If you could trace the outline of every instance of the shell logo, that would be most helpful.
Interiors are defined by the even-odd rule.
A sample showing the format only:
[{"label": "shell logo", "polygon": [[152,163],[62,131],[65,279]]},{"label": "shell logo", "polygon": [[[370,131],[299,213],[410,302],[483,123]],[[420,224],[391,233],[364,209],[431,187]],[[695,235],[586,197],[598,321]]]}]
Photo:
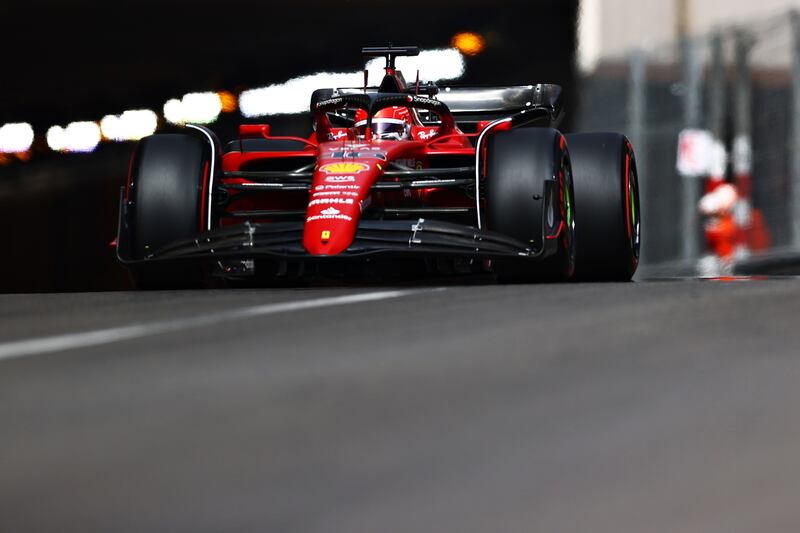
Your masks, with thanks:
[{"label": "shell logo", "polygon": [[324,165],[319,169],[326,174],[357,174],[369,170],[369,166],[362,163],[332,163]]}]

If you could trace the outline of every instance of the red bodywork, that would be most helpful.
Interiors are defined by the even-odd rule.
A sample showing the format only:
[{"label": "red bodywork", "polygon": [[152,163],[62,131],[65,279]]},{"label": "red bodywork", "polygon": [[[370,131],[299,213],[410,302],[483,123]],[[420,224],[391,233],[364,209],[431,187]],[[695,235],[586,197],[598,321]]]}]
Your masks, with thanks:
[{"label": "red bodywork", "polygon": [[[435,188],[401,191],[376,192],[372,190],[374,184],[384,178],[384,173],[390,164],[399,164],[410,169],[428,169],[432,161],[441,156],[458,157],[471,161],[474,157],[475,150],[470,139],[478,134],[464,134],[453,125],[446,122],[440,127],[427,127],[415,120],[410,140],[357,139],[353,129],[330,128],[325,135],[339,140],[317,143],[317,133],[307,139],[288,137],[271,137],[267,125],[243,125],[239,135],[251,136],[255,133],[266,140],[290,140],[306,146],[301,150],[290,152],[229,152],[223,156],[223,171],[236,172],[247,168],[255,163],[272,159],[297,160],[299,168],[302,161],[314,164],[313,179],[309,193],[287,192],[265,194],[260,197],[249,195],[239,200],[233,198],[228,210],[256,211],[261,210],[305,210],[303,246],[311,256],[332,256],[344,252],[353,242],[362,213],[371,206],[471,207],[475,201],[459,192]],[[224,178],[223,184],[247,185],[248,179],[238,178]],[[221,225],[237,224],[240,220],[222,217]],[[270,219],[259,219],[264,223]]]}]

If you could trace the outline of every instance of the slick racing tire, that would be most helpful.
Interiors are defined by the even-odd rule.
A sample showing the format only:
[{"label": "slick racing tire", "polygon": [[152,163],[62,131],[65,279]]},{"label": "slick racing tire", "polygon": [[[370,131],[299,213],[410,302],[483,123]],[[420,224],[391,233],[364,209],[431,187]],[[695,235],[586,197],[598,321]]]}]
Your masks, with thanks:
[{"label": "slick racing tire", "polygon": [[631,144],[625,136],[613,132],[566,135],[572,161],[576,200],[580,208],[580,223],[576,230],[577,249],[576,277],[581,280],[592,281],[630,281],[638,268],[641,237],[641,210],[639,202],[638,177],[635,158]]},{"label": "slick racing tire", "polygon": [[[559,219],[564,222],[557,236],[557,251],[542,261],[504,259],[493,261],[493,268],[500,282],[568,281],[573,275],[576,263],[575,222],[575,209],[570,158],[563,135],[556,130],[539,128],[523,128],[498,133],[489,138],[486,156],[486,197],[488,229],[515,238],[537,250],[543,248],[543,214],[548,207],[557,210]],[[554,201],[561,205],[545,207],[544,186],[546,180],[555,181],[558,189]]]},{"label": "slick racing tire", "polygon": [[[128,225],[130,236],[129,249],[134,260],[144,260],[168,243],[192,238],[205,229],[206,209],[210,209],[206,198],[211,162],[211,146],[198,135],[178,133],[174,134],[159,134],[144,138],[138,144],[131,163],[130,188],[128,194]],[[200,268],[189,263],[163,265],[155,262],[149,265],[146,261],[131,267],[131,275],[138,288],[184,288],[202,285],[204,276]]]}]

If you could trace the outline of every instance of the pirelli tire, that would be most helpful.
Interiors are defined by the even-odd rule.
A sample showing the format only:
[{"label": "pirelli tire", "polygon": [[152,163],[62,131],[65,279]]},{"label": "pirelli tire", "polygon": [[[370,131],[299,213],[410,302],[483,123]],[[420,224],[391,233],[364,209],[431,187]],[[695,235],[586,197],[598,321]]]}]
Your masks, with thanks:
[{"label": "pirelli tire", "polygon": [[580,207],[580,222],[576,231],[577,249],[576,278],[585,281],[631,281],[638,267],[641,241],[641,210],[639,202],[638,176],[634,152],[631,144],[625,136],[617,133],[586,133],[566,135],[572,161],[576,202]]},{"label": "pirelli tire", "polygon": [[[543,226],[545,209],[554,208],[557,218],[562,221],[556,234],[551,235],[557,246],[555,253],[541,261],[507,259],[493,261],[493,269],[500,282],[521,283],[542,281],[553,282],[568,282],[573,276],[576,262],[575,223],[575,206],[570,155],[563,135],[555,129],[535,128],[519,128],[494,134],[488,140],[486,156],[486,205],[488,229],[513,237],[529,245],[536,251],[545,247]],[[544,185],[547,180],[556,182],[557,192],[554,196],[557,206],[545,206]]]},{"label": "pirelli tire", "polygon": [[129,267],[135,285],[140,288],[184,288],[202,286],[206,277],[200,267],[192,263],[163,264],[158,262],[147,263],[146,259],[168,243],[193,238],[206,228],[209,178],[213,163],[212,145],[200,135],[189,133],[154,134],[139,141],[132,159],[127,215],[130,242],[127,247],[135,263]]}]

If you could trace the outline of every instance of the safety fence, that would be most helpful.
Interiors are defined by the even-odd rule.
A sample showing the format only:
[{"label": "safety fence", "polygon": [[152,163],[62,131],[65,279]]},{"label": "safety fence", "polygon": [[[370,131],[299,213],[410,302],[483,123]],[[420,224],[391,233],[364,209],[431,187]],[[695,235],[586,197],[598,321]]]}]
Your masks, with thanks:
[{"label": "safety fence", "polygon": [[582,77],[582,101],[575,127],[581,131],[616,130],[627,132],[637,150],[643,218],[642,263],[646,266],[673,264],[701,274],[718,275],[730,271],[733,264],[746,258],[789,248],[800,248],[800,13],[792,12],[782,16],[734,27],[720,28],[709,34],[693,36],[649,50],[633,50],[620,57],[604,58],[592,73]]}]

